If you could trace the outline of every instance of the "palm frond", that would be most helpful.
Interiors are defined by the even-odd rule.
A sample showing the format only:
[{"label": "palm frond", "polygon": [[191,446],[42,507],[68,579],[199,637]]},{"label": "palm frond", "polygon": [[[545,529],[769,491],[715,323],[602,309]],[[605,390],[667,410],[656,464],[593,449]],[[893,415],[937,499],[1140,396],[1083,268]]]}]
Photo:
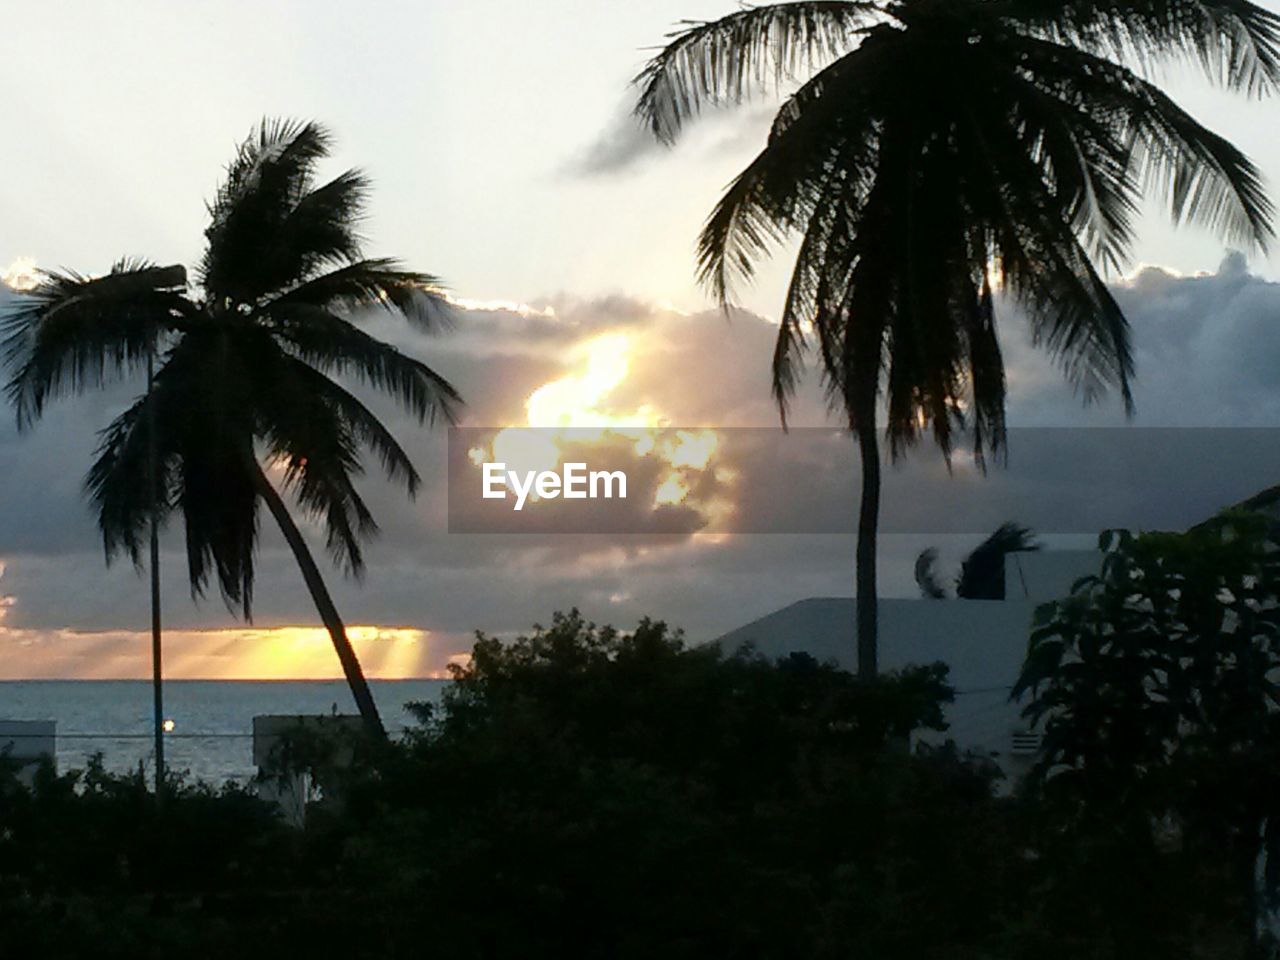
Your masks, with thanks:
[{"label": "palm frond", "polygon": [[285,198],[296,204],[313,176],[316,162],[328,155],[332,139],[327,129],[314,121],[304,122],[287,118],[263,118],[238,147],[236,156],[228,168],[226,177],[210,210],[216,222],[220,214],[227,215],[246,192],[262,189],[265,181],[271,181],[272,189],[263,192],[284,194]]},{"label": "palm frond", "polygon": [[[102,433],[98,451],[84,484],[95,509],[108,561],[123,553],[138,565],[152,510],[163,524],[176,510],[183,518],[189,580],[193,597],[203,596],[212,577],[229,609],[238,607],[246,620],[252,617],[254,554],[258,534],[256,497],[245,466],[252,454],[252,435],[237,431],[225,408],[203,390],[200,362],[207,352],[182,345],[157,375],[152,391],[125,410]],[[149,417],[155,416],[157,502],[150,499]]]},{"label": "palm frond", "polygon": [[799,72],[817,67],[848,50],[859,28],[884,13],[880,4],[868,2],[818,1],[749,6],[713,22],[686,22],[668,38],[670,42],[646,66],[635,82],[641,90],[635,112],[657,137],[666,143],[674,142],[684,124],[710,105],[741,102],[752,89],[772,83],[775,87]]},{"label": "palm frond", "polygon": [[[1115,184],[1107,189],[1122,200],[1126,218],[1144,187],[1168,201],[1175,221],[1201,224],[1233,241],[1265,249],[1273,234],[1274,209],[1265,192],[1260,172],[1240,151],[1223,138],[1206,129],[1154,85],[1125,68],[1084,51],[1034,38],[1020,38],[1015,48],[1023,58],[1028,74],[1024,84],[1036,87],[1051,104],[1040,116],[1060,115],[1055,125],[1067,131],[1091,179],[1088,187],[1092,191],[1100,176]],[[1074,185],[1058,181],[1070,170],[1070,158],[1053,162],[1051,169],[1059,192]]]},{"label": "palm frond", "polygon": [[209,210],[211,222],[205,233],[208,244],[201,266],[201,280],[212,303],[252,304],[327,262],[338,262],[359,257],[359,243],[354,231],[367,189],[367,181],[353,170],[318,188],[314,187],[316,164],[329,154],[331,138],[319,124],[280,120],[264,120],[242,144]]},{"label": "palm frond", "polygon": [[[96,513],[108,564],[122,552],[137,566],[141,564],[141,552],[144,538],[153,515],[163,524],[172,510],[168,494],[172,483],[174,428],[168,383],[144,395],[118,416],[102,431],[94,460],[85,479],[85,489]],[[153,484],[148,427],[153,416],[156,427],[156,476]],[[151,495],[153,488],[159,493],[155,500]]]},{"label": "palm frond", "polygon": [[766,150],[732,183],[709,217],[699,237],[697,254],[699,279],[726,308],[732,300],[735,279],[749,282],[754,278],[756,262],[785,237],[791,218],[785,209],[789,198],[769,196],[764,176],[775,157]]},{"label": "palm frond", "polygon": [[772,393],[779,412],[782,428],[787,429],[790,403],[799,383],[803,367],[803,358],[807,345],[802,326],[785,315],[780,320],[771,364],[772,380]]},{"label": "palm frond", "polygon": [[966,340],[975,294],[972,278],[975,267],[966,210],[963,204],[963,183],[955,175],[955,159],[943,144],[929,142],[927,150],[914,149],[912,119],[896,113],[885,134],[893,136],[894,156],[885,159],[898,169],[881,169],[878,175],[891,185],[894,202],[902,211],[880,242],[890,242],[897,261],[899,300],[889,331],[887,354],[887,433],[891,456],[898,456],[928,429],[949,466],[955,430],[965,423],[960,401],[964,392],[969,351]]},{"label": "palm frond", "polygon": [[[319,374],[299,360],[278,356],[269,361],[272,372],[269,382],[258,381],[263,395],[258,407],[259,429],[272,459],[284,467],[284,486],[293,492],[304,511],[322,521],[330,554],[352,574],[361,576],[364,565],[361,541],[376,534],[379,527],[352,481],[363,473],[360,455],[361,438],[356,431],[368,426],[365,418],[353,422],[349,415],[353,407],[332,389],[317,389]],[[396,456],[392,463],[403,470],[408,457],[392,442]]]},{"label": "palm frond", "polygon": [[1075,72],[1060,61],[1061,47],[1011,37],[992,55],[1026,65],[1025,69],[995,71],[990,96],[1003,106],[999,113],[973,111],[969,119],[966,145],[976,153],[988,152],[994,142],[1030,161],[1037,170],[1046,201],[1052,202],[1104,268],[1118,271],[1127,264],[1134,238],[1133,220],[1140,208],[1140,186],[1131,172],[1132,140],[1123,111],[1110,102],[1099,103],[1096,95],[1109,96],[1104,83],[1091,80],[1089,71]]},{"label": "palm frond", "polygon": [[269,335],[249,324],[229,325],[207,315],[174,345],[155,379],[154,391],[167,399],[160,418],[173,426],[161,433],[174,464],[172,500],[183,519],[191,590],[194,597],[203,596],[212,577],[229,609],[239,608],[246,621],[252,614],[258,522],[257,464],[254,453],[255,358],[274,350]]},{"label": "palm frond", "polygon": [[355,230],[362,216],[370,185],[367,177],[359,170],[347,170],[332,180],[306,192],[290,210],[277,231],[259,238],[260,246],[269,259],[260,282],[264,290],[277,290],[301,277],[307,277],[323,266],[349,263],[361,257],[361,239]]},{"label": "palm frond", "polygon": [[[730,186],[705,223],[698,242],[698,277],[724,305],[730,301],[735,280],[751,281],[757,261],[790,231],[804,228],[810,239],[808,263],[829,260],[821,226],[813,219],[828,217],[827,208],[844,206],[856,210],[865,201],[878,147],[876,103],[888,51],[877,45],[864,45],[855,56],[846,57],[818,73],[786,102],[772,128],[768,144]],[[812,295],[810,271],[801,270],[792,280],[797,295]],[[793,313],[788,322],[809,317]]]},{"label": "palm frond", "polygon": [[1117,59],[1135,59],[1146,68],[1173,57],[1197,61],[1210,78],[1231,88],[1258,94],[1280,86],[1280,15],[1246,0],[1114,0],[1025,0],[1011,10],[1012,17],[1053,37]]},{"label": "palm frond", "polygon": [[1004,453],[1006,438],[1005,408],[1007,387],[1004,363],[996,331],[996,318],[989,278],[984,272],[982,284],[976,295],[967,297],[961,312],[961,323],[968,352],[966,360],[972,409],[967,421],[974,435],[972,447],[979,468],[985,469],[985,450],[1000,458]]},{"label": "palm frond", "polygon": [[[837,170],[832,175],[829,201],[814,207],[798,251],[779,324],[772,365],[772,392],[785,429],[789,402],[797,387],[806,346],[805,324],[827,331],[839,313],[831,307],[840,297],[832,288],[843,288],[843,282],[851,272],[856,258],[855,226],[859,211],[854,208],[862,199],[856,190],[850,199],[845,199],[844,172]],[[828,352],[833,339],[825,335],[823,342]]]},{"label": "palm frond", "polygon": [[1274,207],[1267,195],[1260,171],[1233,144],[1203,127],[1156,88],[1143,83],[1148,108],[1144,113],[1135,108],[1136,141],[1133,162],[1149,187],[1168,201],[1175,223],[1188,222],[1203,226],[1233,241],[1265,250],[1274,236]]},{"label": "palm frond", "polygon": [[246,464],[253,455],[252,445],[228,432],[200,435],[197,426],[209,427],[209,422],[192,423],[178,450],[175,485],[177,506],[183,516],[188,564],[188,576],[193,597],[204,596],[210,578],[215,579],[223,600],[231,610],[238,606],[244,618],[251,621],[256,569],[255,557],[258,534],[258,495]]},{"label": "palm frond", "polygon": [[343,421],[345,428],[356,442],[367,447],[378,457],[388,480],[401,482],[412,499],[421,484],[421,478],[408,455],[384,424],[353,394],[314,368],[299,360],[291,360],[289,367],[303,388],[312,391],[321,402]]},{"label": "palm frond", "polygon": [[451,326],[453,312],[442,294],[442,282],[430,274],[403,270],[395,259],[386,258],[361,260],[305,281],[264,304],[257,312],[269,318],[273,311],[288,311],[295,307],[315,308],[326,311],[350,311],[369,306],[380,306],[392,312],[398,312],[417,327],[427,332],[443,332]]},{"label": "palm frond", "polygon": [[914,565],[914,577],[923,597],[927,599],[944,599],[948,596],[946,590],[942,585],[937,570],[938,552],[936,548],[931,547],[924,550],[918,555]]},{"label": "palm frond", "polygon": [[274,311],[273,333],[300,359],[326,374],[351,377],[393,397],[420,422],[434,423],[437,417],[453,423],[462,400],[454,387],[428,366],[362,331],[346,320],[320,308],[294,304],[287,308]]},{"label": "palm frond", "polygon": [[157,267],[143,260],[123,259],[104,277],[90,278],[71,272],[45,272],[38,287],[20,297],[0,323],[0,352],[12,373],[5,391],[15,407],[20,427],[28,426],[41,415],[49,399],[101,386],[113,377],[129,374],[145,360],[149,348],[166,332],[174,329],[193,308],[183,295],[186,275],[181,266]]},{"label": "palm frond", "polygon": [[964,198],[973,227],[1007,290],[1028,308],[1036,342],[1043,345],[1060,361],[1065,375],[1088,403],[1098,399],[1110,386],[1119,390],[1127,411],[1133,407],[1130,384],[1134,369],[1127,321],[1083,246],[1071,211],[1077,209],[1078,197],[1058,195],[1039,160],[1038,139],[1028,144],[1015,128],[994,117],[985,123],[972,123],[966,149],[953,155],[968,186]]},{"label": "palm frond", "polygon": [[1133,410],[1131,387],[1134,365],[1127,318],[1077,240],[1065,230],[1053,231],[1059,225],[1047,219],[1037,224],[1031,220],[1030,229],[1006,231],[999,243],[1000,268],[1008,290],[1028,307],[1035,343],[1043,346],[1058,360],[1067,379],[1087,403],[1095,402],[1111,387],[1118,390],[1127,413]]},{"label": "palm frond", "polygon": [[[844,412],[850,431],[875,430],[876,404],[886,361],[885,350],[898,307],[899,293],[893,255],[883,246],[877,247],[878,231],[873,227],[859,230],[847,259],[842,257],[839,270],[824,272],[817,294],[818,305],[814,323],[821,357],[823,380],[831,406]],[[872,210],[863,214],[863,225],[882,223],[883,204],[876,197],[868,205]],[[846,274],[843,263],[853,263]]]}]

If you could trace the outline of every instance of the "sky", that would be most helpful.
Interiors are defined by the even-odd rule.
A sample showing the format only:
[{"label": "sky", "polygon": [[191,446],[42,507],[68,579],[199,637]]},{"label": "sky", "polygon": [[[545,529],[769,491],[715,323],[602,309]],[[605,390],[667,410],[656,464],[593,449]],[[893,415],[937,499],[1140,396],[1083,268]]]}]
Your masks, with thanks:
[{"label": "sky", "polygon": [[[742,310],[727,320],[695,282],[692,247],[700,224],[724,186],[761,146],[775,101],[767,97],[708,119],[672,150],[652,143],[629,122],[630,80],[675,22],[730,13],[732,4],[704,0],[417,3],[215,3],[110,5],[58,1],[8,10],[0,45],[7,147],[0,182],[0,269],[19,260],[95,273],[127,254],[192,265],[199,257],[208,201],[236,144],[262,115],[317,118],[338,141],[330,173],[358,164],[373,178],[366,249],[443,277],[459,307],[455,333],[428,340],[379,314],[365,320],[371,330],[429,362],[462,389],[470,426],[517,426],[530,422],[529,398],[571,391],[575,408],[597,418],[719,430],[777,425],[768,390],[769,349],[786,276],[785,249],[741,297]],[[427,479],[416,502],[371,476],[363,487],[383,528],[361,583],[330,571],[330,584],[372,676],[435,675],[468,649],[473,629],[508,636],[575,604],[595,619],[625,625],[652,614],[706,640],[802,597],[852,594],[851,534],[715,532],[618,535],[484,535],[448,533],[445,433],[425,431],[386,404],[379,406]],[[1134,263],[1112,280],[1135,329],[1138,416],[1127,424],[1114,399],[1086,411],[1030,342],[1017,307],[1007,304],[1000,322],[1010,381],[1010,422],[1020,427],[1280,427],[1280,257],[1235,253],[1199,230],[1174,230],[1155,209],[1143,218]],[[61,404],[29,435],[0,418],[0,678],[148,676],[146,584],[127,563],[107,566],[80,486],[98,431],[139,388],[123,383],[103,396]],[[335,677],[339,669],[282,540],[264,529],[255,623],[240,624],[215,596],[192,603],[176,530],[166,537],[163,563],[168,674],[189,677]],[[901,523],[881,546],[884,593],[912,596],[911,560],[934,542],[951,564],[979,539],[980,502],[1031,504],[1019,491],[1063,491],[1060,461],[1022,457],[1014,446],[1008,471],[984,480],[961,467],[951,479],[930,451],[886,480],[889,488],[945,503],[971,523]],[[1180,454],[1204,469],[1131,475],[1091,478],[1128,491],[1137,524],[1145,504],[1197,507],[1225,506],[1265,475],[1266,459],[1249,453],[1267,434],[1243,434],[1213,457]],[[1251,154],[1273,186],[1280,183],[1280,102],[1227,97],[1176,66],[1162,80],[1182,105]],[[837,505],[857,487],[835,453],[818,483],[778,470],[772,497],[760,466],[738,477],[737,519],[763,516],[803,482]],[[800,426],[830,424],[812,383],[797,403]],[[1080,533],[1087,513],[1053,527]]]}]

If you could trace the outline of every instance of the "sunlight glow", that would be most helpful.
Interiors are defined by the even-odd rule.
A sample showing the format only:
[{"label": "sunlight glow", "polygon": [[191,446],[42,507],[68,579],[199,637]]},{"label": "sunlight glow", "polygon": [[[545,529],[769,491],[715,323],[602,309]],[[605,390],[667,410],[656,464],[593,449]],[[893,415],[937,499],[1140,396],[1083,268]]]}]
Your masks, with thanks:
[{"label": "sunlight glow", "polygon": [[39,285],[40,279],[35,258],[23,256],[14,260],[6,269],[0,279],[6,285],[13,290],[21,292],[30,291]]},{"label": "sunlight glow", "polygon": [[[683,504],[691,491],[691,474],[709,469],[721,441],[714,429],[671,431],[665,428],[667,421],[650,403],[626,408],[611,402],[616,391],[626,382],[632,363],[632,340],[625,334],[613,332],[600,335],[579,344],[570,354],[576,365],[571,372],[538,386],[525,401],[525,424],[500,430],[486,449],[477,446],[468,451],[468,458],[478,466],[487,461],[500,461],[516,472],[555,471],[563,464],[566,444],[621,442],[637,457],[655,457],[664,467],[652,506]],[[719,518],[728,514],[728,501],[719,501],[714,512]]]},{"label": "sunlight glow", "polygon": [[[220,629],[173,629],[165,631],[165,675],[171,679],[256,680],[343,679],[343,671],[327,632],[320,626],[285,626],[269,628],[235,627]],[[80,679],[141,679],[150,677],[149,633],[132,630],[81,631],[69,629],[41,630],[0,626],[0,650],[22,651],[0,659],[0,677],[7,679],[75,678]],[[441,676],[450,644],[459,642],[421,629],[364,625],[348,627],[348,635],[368,679],[398,679]]]},{"label": "sunlight glow", "polygon": [[497,299],[493,300],[483,300],[460,297],[444,292],[443,299],[449,304],[464,310],[483,312],[502,312],[515,314],[522,317],[541,317],[552,318],[556,316],[555,310],[552,306],[538,307],[515,301]]},{"label": "sunlight glow", "polygon": [[659,423],[656,414],[647,406],[621,414],[610,413],[604,403],[609,395],[625,381],[629,368],[629,337],[615,333],[602,335],[587,343],[585,350],[585,368],[581,371],[544,384],[531,394],[525,403],[528,426],[547,428],[589,428],[655,426]]},{"label": "sunlight glow", "polygon": [[688,485],[678,473],[670,473],[664,480],[655,493],[655,505],[672,505],[677,504],[684,500],[689,491]]},{"label": "sunlight glow", "polygon": [[[218,654],[229,654],[227,666],[232,675],[255,679],[283,679],[295,677],[325,677],[341,671],[327,630],[320,626],[285,626],[259,630],[237,629],[204,632]],[[411,663],[416,661],[416,646],[428,633],[420,629],[355,625],[347,627],[347,635],[368,673],[375,676],[412,676]]]}]

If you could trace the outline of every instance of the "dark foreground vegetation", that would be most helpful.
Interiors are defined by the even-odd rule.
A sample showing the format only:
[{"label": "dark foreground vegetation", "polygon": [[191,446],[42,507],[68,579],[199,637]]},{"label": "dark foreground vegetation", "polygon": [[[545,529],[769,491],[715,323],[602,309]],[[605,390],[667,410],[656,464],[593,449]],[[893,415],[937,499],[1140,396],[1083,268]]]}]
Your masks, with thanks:
[{"label": "dark foreground vegetation", "polygon": [[[161,810],[141,779],[102,771],[39,775],[30,791],[10,776],[0,787],[0,922],[6,955],[53,957],[265,956],[622,958],[683,957],[1049,958],[1263,957],[1253,872],[1276,793],[1272,701],[1275,565],[1265,529],[1243,520],[1228,538],[1218,528],[1173,538],[1113,538],[1103,574],[1043,613],[1023,680],[1045,717],[1046,751],[1041,775],[1016,791],[1000,784],[995,767],[948,747],[908,749],[909,732],[940,727],[949,692],[942,666],[923,667],[868,683],[802,656],[778,662],[688,647],[661,623],[646,621],[626,635],[567,614],[513,644],[482,637],[439,709],[420,708],[420,727],[402,742],[358,752],[337,789],[295,830],[247,792],[174,783]],[[335,754],[302,746],[291,755],[318,773]]]}]

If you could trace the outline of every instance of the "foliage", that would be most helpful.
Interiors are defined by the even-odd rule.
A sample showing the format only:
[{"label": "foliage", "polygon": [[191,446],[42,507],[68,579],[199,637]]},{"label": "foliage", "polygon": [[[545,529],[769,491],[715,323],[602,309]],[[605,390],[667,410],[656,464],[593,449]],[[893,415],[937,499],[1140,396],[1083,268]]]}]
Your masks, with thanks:
[{"label": "foliage", "polygon": [[[388,869],[406,885],[405,901],[431,903],[455,920],[435,938],[438,948],[453,956],[606,957],[670,956],[940,956],[981,940],[1005,877],[990,769],[947,752],[910,754],[905,739],[910,730],[941,725],[940,705],[950,697],[942,667],[918,668],[871,684],[802,656],[772,664],[744,652],[730,656],[712,648],[689,648],[661,622],[643,621],[630,634],[591,625],[574,612],[510,643],[482,635],[439,710],[421,709],[424,725],[366,813],[375,838],[364,883]],[[928,907],[930,922],[921,926],[916,911]]]},{"label": "foliage", "polygon": [[788,91],[763,148],[729,186],[705,223],[698,242],[699,277],[727,308],[736,282],[753,280],[759,262],[790,240],[796,253],[773,354],[772,385],[783,423],[809,353],[814,351],[831,406],[857,436],[863,470],[856,567],[858,671],[874,677],[877,651],[876,550],[880,492],[880,421],[893,459],[929,434],[949,462],[955,444],[967,442],[979,467],[1004,454],[1006,377],[997,331],[997,291],[1024,308],[1034,343],[1049,352],[1087,402],[1115,390],[1130,412],[1133,361],[1128,322],[1103,277],[1130,261],[1136,215],[1150,192],[1164,201],[1174,221],[1203,225],[1241,245],[1264,248],[1273,235],[1273,210],[1258,170],[1234,145],[1205,128],[1145,76],[1141,67],[1190,56],[1232,90],[1271,91],[1280,83],[1280,16],[1245,0],[1153,0],[1149,2],[940,0],[823,0],[746,6],[715,21],[684,23],[638,77],[637,114],[660,140],[671,142],[704,107],[740,102],[761,88]]},{"label": "foliage", "polygon": [[[1005,558],[1012,553],[1034,551],[1040,548],[1031,530],[1012,522],[1005,522],[962,560],[960,572],[955,581],[955,594],[957,598],[1002,600],[1006,597]],[[914,574],[923,596],[928,599],[944,599],[948,594],[939,579],[936,567],[938,555],[936,548],[930,547],[919,553],[915,565]]]},{"label": "foliage", "polygon": [[158,938],[177,949],[185,938],[176,911],[199,903],[199,918],[216,915],[218,904],[288,886],[294,838],[279,823],[272,808],[233,783],[217,789],[170,774],[163,806],[158,808],[142,771],[120,776],[106,771],[99,755],[82,771],[57,774],[46,764],[36,770],[30,788],[18,779],[14,763],[0,764],[0,923],[5,931],[5,952],[53,957],[133,957],[149,955],[148,946]]},{"label": "foliage", "polygon": [[[427,366],[369,335],[347,319],[353,309],[380,306],[404,316],[422,330],[436,329],[443,314],[436,277],[401,269],[393,260],[363,258],[357,229],[369,184],[355,169],[318,184],[315,167],[330,152],[331,136],[319,124],[264,120],[242,144],[211,207],[198,291],[187,291],[185,271],[123,259],[103,278],[49,272],[3,319],[4,353],[12,373],[7,390],[22,425],[31,424],[58,395],[91,389],[114,377],[138,371],[154,343],[160,364],[153,389],[110,423],[87,481],[109,556],[121,551],[137,561],[151,512],[165,519],[176,510],[184,520],[192,589],[201,593],[212,575],[227,601],[251,611],[258,501],[255,446],[284,469],[283,479],[307,511],[322,522],[334,557],[358,572],[362,567],[360,538],[377,528],[353,484],[364,450],[377,456],[389,477],[414,493],[420,480],[407,455],[365,405],[332,376],[348,377],[391,395],[421,422],[451,412],[458,399],[452,387]],[[158,449],[158,501],[153,503],[146,451],[151,415]]]},{"label": "foliage", "polygon": [[699,252],[702,279],[727,303],[734,279],[750,279],[757,263],[786,235],[801,238],[775,352],[774,389],[784,414],[811,326],[834,404],[848,413],[852,428],[875,429],[865,395],[876,396],[882,374],[894,453],[929,429],[944,452],[951,450],[955,423],[970,423],[976,455],[999,450],[1004,437],[1004,371],[995,333],[992,281],[1028,307],[1037,341],[1050,350],[1087,398],[1114,386],[1128,403],[1132,365],[1127,323],[1096,270],[1127,263],[1144,190],[1162,194],[1175,220],[1201,223],[1242,244],[1265,244],[1271,235],[1271,212],[1257,169],[1233,146],[1203,127],[1124,61],[1154,62],[1195,54],[1213,78],[1235,89],[1271,90],[1280,78],[1280,17],[1251,3],[1221,0],[1163,0],[1154,4],[883,0],[876,2],[800,2],[750,6],[715,21],[684,23],[640,75],[637,113],[660,139],[672,141],[705,106],[740,102],[757,90],[799,82],[777,113],[766,145],[727,190],[702,231]]},{"label": "foliage", "polygon": [[[146,778],[139,772],[119,776],[105,771],[101,754],[91,758],[86,770],[57,775],[47,764],[38,768],[28,790],[8,768],[0,776],[0,846],[5,870],[34,880],[36,885],[55,891],[66,878],[75,877],[76,888],[106,890],[135,884],[143,888],[205,888],[221,884],[244,852],[244,844],[274,818],[269,807],[232,783],[217,791],[206,785],[192,785],[176,774],[169,778],[169,805],[158,812]],[[116,859],[87,857],[85,852],[101,847],[105,840],[121,851]],[[180,855],[173,842],[180,837],[183,850]]]},{"label": "foliage", "polygon": [[[1099,543],[1105,553],[1101,574],[1079,580],[1068,599],[1041,608],[1015,695],[1031,694],[1026,716],[1044,727],[1043,752],[1036,771],[1038,783],[1062,821],[1087,833],[1126,833],[1130,847],[1171,842],[1230,865],[1249,927],[1256,912],[1275,908],[1280,845],[1280,689],[1280,560],[1272,521],[1254,514],[1230,513],[1185,534],[1104,534]],[[1255,904],[1255,868],[1262,854],[1268,867]]]},{"label": "foliage", "polygon": [[305,736],[290,745],[290,758],[333,776],[345,769],[341,807],[323,804],[295,831],[239,788],[190,787],[175,778],[159,810],[141,775],[113,776],[94,763],[85,773],[40,773],[31,792],[0,777],[0,917],[8,946],[50,957],[419,956],[427,949],[447,957],[858,957],[912,960],[1055,960],[1238,956],[1243,902],[1232,868],[1205,833],[1175,847],[1105,816],[1091,818],[1043,791],[1001,796],[993,767],[948,747],[908,749],[907,733],[938,727],[949,695],[943,667],[919,667],[869,683],[800,655],[773,664],[749,653],[689,647],[661,622],[644,620],[630,633],[592,625],[573,612],[510,642],[482,635],[439,706],[418,706],[421,725],[404,740],[335,764],[333,751]]},{"label": "foliage", "polygon": [[439,329],[445,313],[437,278],[363,255],[358,228],[370,184],[357,169],[318,183],[317,166],[330,152],[331,136],[320,124],[264,120],[241,145],[212,204],[197,289],[189,291],[185,269],[122,259],[103,278],[51,271],[0,320],[0,351],[11,375],[6,388],[21,427],[29,427],[58,396],[93,389],[159,359],[153,386],[107,426],[86,480],[108,560],[122,553],[138,564],[150,525],[179,514],[184,526],[189,583],[196,597],[214,580],[229,608],[251,618],[260,507],[264,502],[285,535],[334,643],[360,712],[373,730],[382,729],[376,706],[311,553],[263,465],[279,469],[279,480],[324,532],[331,557],[356,576],[364,570],[362,543],[377,531],[376,520],[355,485],[367,454],[377,458],[387,478],[414,495],[421,479],[403,447],[349,386],[352,381],[388,395],[421,423],[452,418],[461,398],[433,368],[361,330],[351,315],[381,306],[424,331]]}]

